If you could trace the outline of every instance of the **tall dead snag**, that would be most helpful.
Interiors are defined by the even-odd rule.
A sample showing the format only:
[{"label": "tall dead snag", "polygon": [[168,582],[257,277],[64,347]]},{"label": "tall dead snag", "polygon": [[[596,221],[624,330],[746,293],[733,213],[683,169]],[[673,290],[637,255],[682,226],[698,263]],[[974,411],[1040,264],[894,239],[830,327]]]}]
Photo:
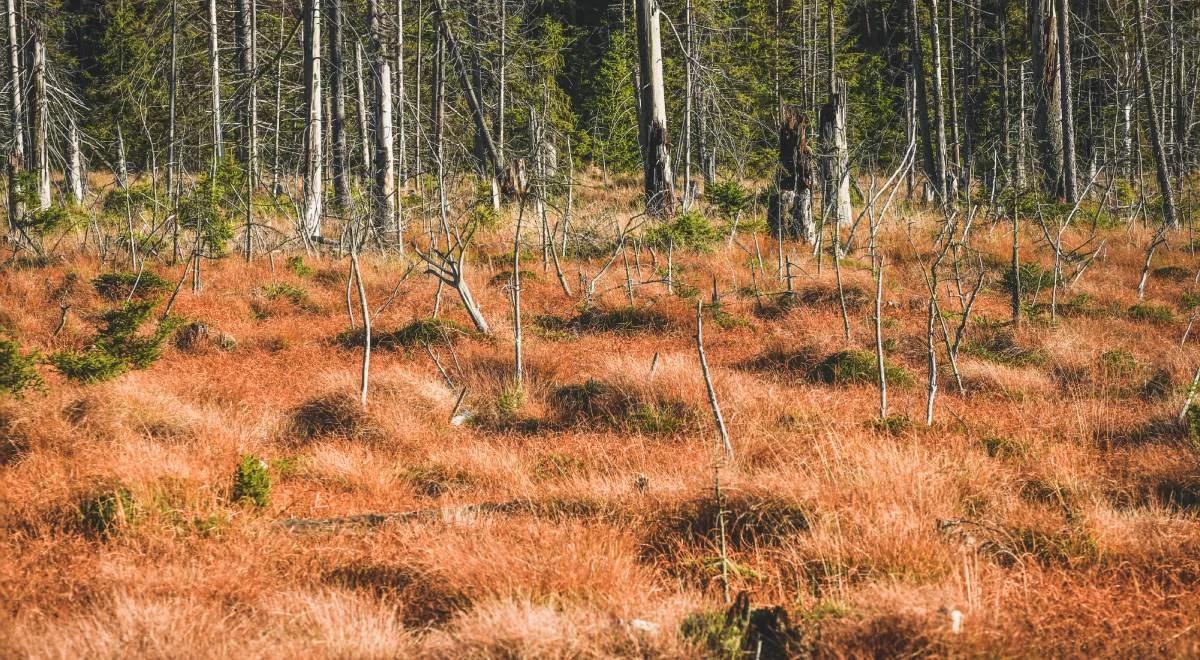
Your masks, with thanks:
[{"label": "tall dead snag", "polygon": [[1143,97],[1150,126],[1149,130],[1156,166],[1156,173],[1163,201],[1164,224],[1168,227],[1177,227],[1178,223],[1172,190],[1170,172],[1162,137],[1159,110],[1154,100],[1155,90],[1149,67],[1149,56],[1146,42],[1144,8],[1142,0],[1135,0],[1137,40],[1140,54],[1140,74],[1144,90]]},{"label": "tall dead snag", "polygon": [[647,211],[654,215],[670,218],[674,213],[673,177],[670,159],[665,100],[660,24],[661,9],[658,0],[637,0],[637,28],[639,52],[640,95],[639,133],[643,154],[644,176]]},{"label": "tall dead snag", "polygon": [[31,26],[29,39],[32,55],[30,68],[32,93],[31,144],[32,167],[36,177],[38,206],[39,210],[49,209],[51,202],[51,189],[48,138],[49,114],[49,103],[47,94],[46,49],[39,27],[34,21]]},{"label": "tall dead snag", "polygon": [[[326,0],[327,18],[329,25],[329,89],[331,96],[331,157],[330,162],[332,179],[337,207],[344,212],[350,208],[351,204],[348,159],[348,142],[346,128],[344,57],[344,20],[342,14],[342,0]],[[368,14],[371,14],[371,3],[368,3]]]},{"label": "tall dead snag", "polygon": [[66,154],[66,164],[64,174],[64,179],[72,204],[81,205],[84,199],[85,185],[85,177],[81,151],[81,138],[76,119],[72,116],[68,121],[67,127]]},{"label": "tall dead snag", "polygon": [[12,133],[6,167],[8,183],[8,219],[10,231],[15,231],[24,211],[22,202],[23,196],[20,185],[21,179],[20,175],[24,168],[24,140],[21,62],[18,33],[16,0],[6,0],[6,15],[8,38],[9,70],[10,125]]},{"label": "tall dead snag", "polygon": [[215,162],[220,160],[224,156],[223,145],[221,107],[221,91],[218,40],[218,25],[217,0],[209,0],[208,6],[209,22],[208,54],[210,69],[213,151]]},{"label": "tall dead snag", "polygon": [[934,186],[939,179],[935,164],[931,132],[921,37],[921,29],[918,4],[917,0],[909,0],[910,63],[914,92],[912,99],[914,106],[913,113],[916,117],[921,141],[921,154],[923,169],[929,186]]},{"label": "tall dead snag", "polygon": [[779,170],[776,177],[776,195],[772,197],[768,215],[768,219],[772,233],[780,237],[786,236],[809,242],[813,237],[813,223],[810,192],[812,185],[812,154],[806,140],[806,120],[803,111],[796,105],[784,105],[779,132]]},{"label": "tall dead snag", "polygon": [[838,228],[848,227],[852,221],[850,189],[849,155],[846,131],[846,107],[847,89],[844,79],[839,78],[835,81],[829,102],[822,106],[820,116],[822,142],[821,149],[821,159],[824,178],[824,199],[827,217],[835,218]]},{"label": "tall dead snag", "polygon": [[253,195],[256,185],[258,170],[257,151],[257,75],[255,70],[257,66],[257,21],[256,0],[238,0],[237,42],[238,66],[245,85],[246,100],[240,111],[241,117],[240,126],[241,137],[239,147],[246,170],[245,244],[243,254],[247,262],[252,259],[253,232],[254,220]]},{"label": "tall dead snag", "polygon": [[393,150],[391,81],[390,60],[385,46],[386,42],[377,0],[368,0],[367,4],[372,56],[372,76],[374,87],[372,114],[375,140],[372,162],[374,173],[372,202],[374,229],[380,233],[385,232],[394,215],[394,194],[395,180]]},{"label": "tall dead snag", "polygon": [[1059,42],[1059,58],[1060,70],[1059,77],[1061,101],[1060,105],[1063,152],[1063,194],[1067,202],[1073,204],[1077,201],[1077,187],[1074,118],[1073,117],[1071,53],[1070,12],[1068,0],[1056,0],[1058,12],[1057,30]]},{"label": "tall dead snag", "polygon": [[1043,190],[1056,197],[1063,197],[1062,175],[1063,165],[1062,118],[1060,72],[1058,52],[1057,12],[1054,0],[1030,0],[1028,21],[1029,25],[1033,75],[1033,88],[1035,100],[1034,125],[1034,136],[1043,175]]},{"label": "tall dead snag", "polygon": [[239,107],[240,118],[239,125],[241,136],[239,147],[240,157],[245,166],[250,180],[248,185],[253,186],[258,174],[257,95],[257,0],[238,0],[237,10],[238,18],[236,26],[236,43],[238,70],[245,86],[245,95],[244,104]]},{"label": "tall dead snag", "polygon": [[505,161],[489,129],[480,97],[472,81],[471,74],[451,27],[445,19],[441,2],[434,0],[434,10],[439,34],[445,45],[446,50],[453,60],[453,66],[463,88],[464,95],[471,111],[477,133],[490,160],[493,176],[501,179],[501,189],[505,197],[510,198],[521,195],[523,183],[516,167],[510,167]]},{"label": "tall dead snag", "polygon": [[322,183],[323,163],[321,74],[320,67],[321,39],[321,20],[319,0],[304,0],[304,76],[306,123],[304,138],[305,170],[304,175],[304,199],[302,229],[308,237],[320,237],[323,211]]}]

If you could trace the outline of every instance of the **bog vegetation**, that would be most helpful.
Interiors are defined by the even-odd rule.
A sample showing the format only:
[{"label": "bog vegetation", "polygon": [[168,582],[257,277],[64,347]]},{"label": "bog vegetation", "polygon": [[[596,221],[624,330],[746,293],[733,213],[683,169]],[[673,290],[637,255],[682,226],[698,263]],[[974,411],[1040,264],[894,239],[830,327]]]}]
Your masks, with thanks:
[{"label": "bog vegetation", "polygon": [[179,0],[6,3],[0,109],[6,217],[0,252],[0,657],[591,657],[1200,656],[1200,406],[1197,150],[1200,8],[1172,0],[911,2],[633,0],[613,4],[508,0]]}]

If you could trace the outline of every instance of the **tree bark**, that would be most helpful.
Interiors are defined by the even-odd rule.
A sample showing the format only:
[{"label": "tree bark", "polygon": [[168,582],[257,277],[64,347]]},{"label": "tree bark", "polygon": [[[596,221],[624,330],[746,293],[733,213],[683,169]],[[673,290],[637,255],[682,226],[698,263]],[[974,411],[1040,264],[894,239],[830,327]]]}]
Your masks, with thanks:
[{"label": "tree bark", "polygon": [[1060,105],[1063,152],[1063,193],[1067,202],[1074,205],[1077,199],[1075,136],[1073,112],[1070,22],[1069,0],[1058,0],[1058,28],[1061,99]]},{"label": "tree bark", "polygon": [[937,0],[930,0],[931,11],[930,34],[933,62],[933,100],[936,129],[936,161],[937,177],[934,188],[938,191],[940,201],[945,204],[948,200],[948,181],[946,125],[942,76],[942,62],[938,7]]},{"label": "tree bark", "polygon": [[670,219],[674,214],[675,206],[664,88],[662,51],[659,25],[661,10],[658,0],[637,0],[637,29],[639,45],[639,66],[641,85],[640,91],[642,112],[639,118],[639,131],[643,150],[644,182],[647,211],[653,215]]},{"label": "tree bark", "polygon": [[1030,0],[1028,18],[1032,56],[1033,84],[1035,106],[1034,119],[1034,136],[1042,173],[1042,187],[1044,192],[1057,198],[1063,197],[1062,173],[1063,161],[1061,91],[1058,46],[1057,12],[1053,0]]},{"label": "tree bark", "polygon": [[351,208],[351,198],[349,178],[345,102],[345,78],[344,73],[342,0],[327,0],[329,35],[329,66],[331,102],[331,174],[338,208],[344,212]]},{"label": "tree bark", "polygon": [[910,61],[915,93],[915,109],[922,147],[921,152],[923,168],[929,184],[936,187],[938,179],[931,136],[930,124],[923,56],[918,1],[909,0]]},{"label": "tree bark", "polygon": [[46,48],[39,27],[35,25],[30,31],[30,37],[32,54],[31,79],[32,94],[31,149],[33,162],[30,164],[36,176],[38,210],[47,210],[51,204],[51,188],[48,143],[49,109],[46,75]]},{"label": "tree bark", "polygon": [[306,126],[304,136],[305,169],[304,180],[304,199],[302,227],[309,237],[320,238],[323,213],[323,137],[322,130],[323,116],[320,56],[321,52],[321,16],[319,0],[305,0],[304,9],[305,52],[304,57],[304,74]]},{"label": "tree bark", "polygon": [[848,228],[852,220],[850,189],[849,154],[846,131],[846,113],[847,89],[845,81],[839,78],[834,82],[834,90],[831,94],[829,102],[821,107],[821,130],[822,140],[821,151],[822,165],[824,172],[824,199],[827,217],[835,220],[837,228]]},{"label": "tree bark", "polygon": [[222,159],[224,155],[222,129],[220,67],[218,45],[218,31],[217,0],[209,0],[208,6],[209,16],[208,54],[210,69],[213,152],[216,160]]},{"label": "tree bark", "polygon": [[373,205],[373,219],[376,231],[382,233],[394,219],[394,194],[395,178],[393,152],[391,83],[390,62],[385,43],[385,37],[377,0],[367,0],[369,30],[371,37],[374,92],[372,113],[375,139],[373,163],[374,169]]},{"label": "tree bark", "polygon": [[362,169],[362,179],[367,180],[373,177],[374,169],[372,163],[372,137],[369,126],[368,115],[368,105],[366,93],[366,87],[363,74],[364,66],[363,48],[361,42],[355,41],[355,75],[357,118],[359,128]]},{"label": "tree bark", "polygon": [[779,168],[776,178],[776,192],[768,212],[768,221],[772,235],[798,238],[806,242],[813,240],[813,226],[811,208],[807,203],[812,184],[812,155],[807,143],[807,123],[802,110],[796,105],[784,105],[779,130]]},{"label": "tree bark", "polygon": [[64,174],[65,183],[70,195],[71,202],[78,207],[83,203],[85,191],[85,177],[81,151],[80,135],[76,119],[73,117],[68,120],[66,147],[66,168]]},{"label": "tree bark", "polygon": [[1140,70],[1144,91],[1143,97],[1150,126],[1149,130],[1156,167],[1156,173],[1162,198],[1164,222],[1168,227],[1174,228],[1178,226],[1169,166],[1160,129],[1160,115],[1154,99],[1154,87],[1150,71],[1149,56],[1146,40],[1143,0],[1135,0],[1137,41],[1140,53]]},{"label": "tree bark", "polygon": [[246,86],[244,104],[240,110],[240,128],[241,138],[239,146],[240,158],[245,167],[252,186],[258,175],[257,96],[257,0],[238,0],[237,47],[239,75]]}]

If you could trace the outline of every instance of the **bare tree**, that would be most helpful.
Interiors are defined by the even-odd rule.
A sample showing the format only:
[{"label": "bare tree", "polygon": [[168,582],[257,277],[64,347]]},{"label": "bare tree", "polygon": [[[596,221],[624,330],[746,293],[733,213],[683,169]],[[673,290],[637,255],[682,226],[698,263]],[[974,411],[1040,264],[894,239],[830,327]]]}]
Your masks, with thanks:
[{"label": "bare tree", "polygon": [[[344,19],[342,13],[342,0],[326,0],[329,39],[328,43],[329,59],[328,67],[332,114],[330,118],[331,128],[331,172],[337,206],[343,211],[349,210],[351,202],[348,161],[348,143],[346,131],[344,49]],[[368,15],[373,13],[373,4],[368,2]]]},{"label": "bare tree", "polygon": [[1156,167],[1156,172],[1163,204],[1164,225],[1175,229],[1178,225],[1169,167],[1161,133],[1160,113],[1154,98],[1155,90],[1150,71],[1149,54],[1146,42],[1144,0],[1135,0],[1135,20],[1140,63],[1140,73],[1144,90],[1143,97],[1149,124],[1149,130]]},{"label": "bare tree", "polygon": [[321,16],[319,0],[304,0],[304,74],[306,124],[304,134],[304,202],[301,228],[307,237],[320,238],[323,213],[323,196],[322,173],[323,169],[322,102],[321,69],[320,63],[321,45]]},{"label": "bare tree", "polygon": [[673,178],[670,157],[665,98],[660,23],[661,8],[658,0],[636,0],[640,82],[639,95],[640,101],[639,132],[643,153],[644,184],[647,208],[652,214],[670,218],[674,213]]},{"label": "bare tree", "polygon": [[373,85],[373,103],[372,112],[375,141],[373,158],[374,176],[373,197],[373,220],[376,232],[383,233],[394,218],[394,192],[395,182],[392,128],[392,111],[390,61],[386,48],[386,40],[377,0],[367,0],[368,21],[371,38]]}]

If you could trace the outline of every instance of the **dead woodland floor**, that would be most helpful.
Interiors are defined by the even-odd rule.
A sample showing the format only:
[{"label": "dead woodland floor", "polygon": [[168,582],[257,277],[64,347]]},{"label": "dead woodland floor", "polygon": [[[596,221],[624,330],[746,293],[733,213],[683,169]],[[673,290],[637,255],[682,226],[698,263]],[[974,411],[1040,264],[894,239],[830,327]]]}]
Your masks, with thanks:
[{"label": "dead woodland floor", "polygon": [[[416,323],[433,315],[437,284],[418,268],[396,288],[408,265],[402,256],[364,253],[361,270],[372,308],[396,296],[375,318],[368,406],[358,406],[361,351],[346,311],[348,260],[335,254],[207,261],[200,295],[183,286],[173,311],[186,319],[153,363],[98,384],[77,384],[42,364],[43,388],[0,399],[0,656],[27,657],[735,657],[751,637],[771,654],[837,656],[1197,656],[1200,650],[1200,443],[1175,423],[1200,353],[1183,334],[1200,295],[1190,238],[1181,231],[1156,252],[1143,304],[1135,291],[1154,228],[1137,225],[1101,232],[1108,242],[1078,281],[1058,293],[1052,321],[1049,288],[1026,291],[1024,322],[1013,327],[1005,283],[1012,225],[979,217],[971,241],[982,257],[984,281],[958,356],[962,393],[939,344],[939,391],[933,425],[925,427],[927,294],[921,268],[936,225],[933,213],[900,207],[885,227],[883,334],[890,371],[888,419],[880,422],[874,366],[874,281],[862,247],[840,262],[852,338],[845,340],[833,263],[794,246],[793,295],[779,295],[774,241],[760,233],[761,268],[749,233],[704,252],[674,251],[674,294],[659,282],[636,287],[630,305],[622,259],[600,280],[592,309],[581,308],[578,271],[598,272],[606,254],[569,255],[562,264],[573,296],[543,264],[536,230],[526,230],[523,267],[524,388],[514,389],[509,277],[512,229],[482,231],[471,253],[468,277],[495,336],[476,336],[452,290],[441,292],[440,324]],[[46,355],[87,346],[112,302],[91,284],[101,274],[129,269],[128,263],[65,251],[48,262],[0,268],[0,324],[25,347]],[[722,504],[714,499],[715,434],[694,343],[696,298],[711,302],[714,277],[721,305],[705,309],[705,349],[735,455],[720,471]],[[1021,260],[1050,270],[1052,254],[1036,225],[1022,229]],[[625,212],[629,188],[602,213],[603,198],[581,199],[580,221]],[[951,335],[962,308],[948,271],[939,296]],[[754,615],[726,617],[725,580],[732,598],[745,591]],[[634,279],[654,280],[650,255],[628,253]],[[147,265],[173,287],[183,266],[154,261]],[[67,278],[74,278],[65,325],[56,335]]]}]

